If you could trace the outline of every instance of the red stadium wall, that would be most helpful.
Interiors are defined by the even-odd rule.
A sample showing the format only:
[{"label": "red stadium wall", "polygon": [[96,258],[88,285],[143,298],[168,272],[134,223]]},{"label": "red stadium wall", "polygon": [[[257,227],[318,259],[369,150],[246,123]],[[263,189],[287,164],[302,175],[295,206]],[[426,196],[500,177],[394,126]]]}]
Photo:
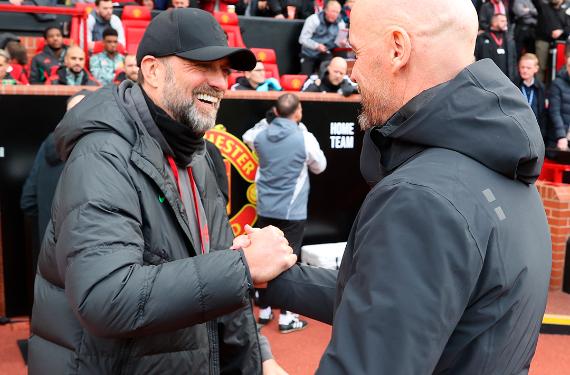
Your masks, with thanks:
[{"label": "red stadium wall", "polygon": [[552,242],[552,272],[550,282],[550,290],[559,292],[562,288],[566,251],[566,245],[567,241],[570,236],[570,185],[564,184],[558,184],[541,181],[537,181],[537,187],[542,198],[549,224]]}]

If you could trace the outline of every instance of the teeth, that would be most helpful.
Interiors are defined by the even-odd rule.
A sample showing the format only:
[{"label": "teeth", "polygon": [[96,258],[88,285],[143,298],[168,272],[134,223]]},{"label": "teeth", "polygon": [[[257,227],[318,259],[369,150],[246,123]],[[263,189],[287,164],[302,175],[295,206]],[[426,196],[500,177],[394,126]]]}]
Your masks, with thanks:
[{"label": "teeth", "polygon": [[197,94],[196,97],[197,99],[209,102],[215,104],[216,104],[219,102],[219,98],[205,94]]}]

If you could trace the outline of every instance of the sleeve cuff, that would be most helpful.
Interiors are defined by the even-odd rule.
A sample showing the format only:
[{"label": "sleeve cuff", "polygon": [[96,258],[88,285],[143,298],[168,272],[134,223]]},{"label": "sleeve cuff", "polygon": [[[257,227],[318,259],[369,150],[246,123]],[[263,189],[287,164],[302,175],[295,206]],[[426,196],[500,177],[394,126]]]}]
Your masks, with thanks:
[{"label": "sleeve cuff", "polygon": [[250,298],[253,298],[255,294],[255,290],[252,278],[250,273],[248,264],[242,249],[240,249],[239,251],[238,249],[243,264],[246,272],[246,277],[248,292]]}]

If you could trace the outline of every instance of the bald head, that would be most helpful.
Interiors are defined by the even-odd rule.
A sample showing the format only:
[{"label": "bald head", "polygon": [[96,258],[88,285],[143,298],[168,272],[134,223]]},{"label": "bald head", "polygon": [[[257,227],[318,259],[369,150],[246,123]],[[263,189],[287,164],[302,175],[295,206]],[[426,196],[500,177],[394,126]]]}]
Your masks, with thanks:
[{"label": "bald head", "polygon": [[330,62],[327,68],[328,75],[330,82],[334,85],[340,85],[344,78],[347,72],[347,64],[346,60],[341,57],[334,57]]},{"label": "bald head", "polygon": [[[453,78],[468,65],[474,61],[473,57],[478,28],[478,18],[472,2],[468,0],[358,0],[351,11],[351,25],[350,42],[358,57],[353,69],[352,78],[358,82],[363,98],[363,106],[366,110],[365,98],[371,99],[371,95],[384,95],[384,91],[389,90],[391,99],[379,108],[383,113],[369,113],[372,122],[385,121],[408,101],[423,91]],[[375,99],[385,101],[386,97]],[[386,84],[390,87],[379,87]]]},{"label": "bald head", "polygon": [[64,61],[66,67],[75,73],[78,73],[82,71],[85,65],[85,54],[84,50],[77,46],[70,46],[67,50]]}]

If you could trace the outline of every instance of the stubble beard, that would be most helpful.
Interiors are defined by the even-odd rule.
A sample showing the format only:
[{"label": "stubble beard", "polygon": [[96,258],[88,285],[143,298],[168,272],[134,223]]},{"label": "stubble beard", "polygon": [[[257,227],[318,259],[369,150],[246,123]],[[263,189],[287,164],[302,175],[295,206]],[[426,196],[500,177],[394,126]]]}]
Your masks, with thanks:
[{"label": "stubble beard", "polygon": [[362,110],[358,117],[360,128],[364,131],[378,125],[381,126],[392,116],[389,113],[390,104],[389,85],[387,82],[380,82],[378,88],[374,91],[360,88]]},{"label": "stubble beard", "polygon": [[184,96],[185,90],[178,86],[174,78],[174,74],[169,64],[167,64],[165,85],[163,89],[163,98],[165,107],[171,113],[176,121],[192,129],[197,134],[203,134],[214,127],[219,106],[220,101],[215,105],[215,109],[206,114],[202,112],[195,106],[195,98],[197,93],[202,93],[221,98],[221,94],[216,90],[206,84],[196,87],[192,92],[192,97]]}]

